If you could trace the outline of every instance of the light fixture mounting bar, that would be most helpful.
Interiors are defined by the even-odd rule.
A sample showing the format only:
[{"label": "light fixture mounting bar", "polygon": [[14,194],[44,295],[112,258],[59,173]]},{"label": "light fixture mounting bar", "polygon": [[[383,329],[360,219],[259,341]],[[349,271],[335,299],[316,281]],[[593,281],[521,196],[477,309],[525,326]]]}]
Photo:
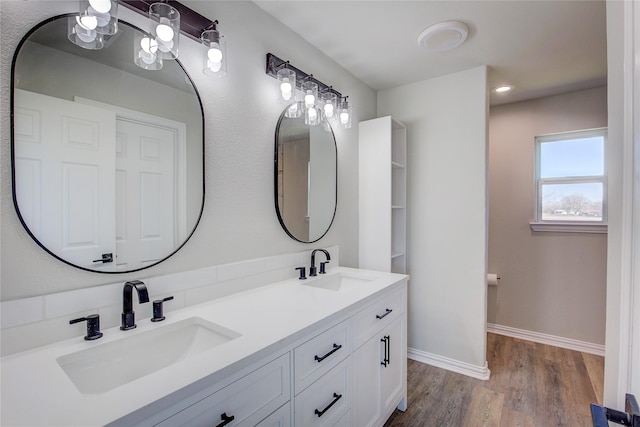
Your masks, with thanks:
[{"label": "light fixture mounting bar", "polygon": [[[212,25],[215,22],[203,16],[177,1],[170,1],[164,1],[176,9],[180,14],[180,32],[195,41],[200,42],[200,38],[203,31]],[[148,16],[149,6],[154,3],[159,2],[159,0],[120,0],[120,3],[132,10],[145,16]]]},{"label": "light fixture mounting bar", "polygon": [[331,92],[335,93],[338,98],[343,98],[342,94],[328,85],[316,79],[312,74],[308,74],[304,72],[292,65],[287,61],[285,61],[270,53],[267,53],[266,58],[266,74],[277,79],[277,71],[284,67],[293,70],[296,74],[296,86],[299,90],[303,81],[314,81],[318,86],[318,92],[321,93]]}]

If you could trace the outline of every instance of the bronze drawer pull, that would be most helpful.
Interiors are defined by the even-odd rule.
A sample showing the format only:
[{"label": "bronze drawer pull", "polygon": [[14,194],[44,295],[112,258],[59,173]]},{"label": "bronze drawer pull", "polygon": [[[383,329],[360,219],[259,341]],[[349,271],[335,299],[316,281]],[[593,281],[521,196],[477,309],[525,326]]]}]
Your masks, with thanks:
[{"label": "bronze drawer pull", "polygon": [[328,410],[339,400],[342,398],[342,394],[333,393],[334,400],[326,407],[322,410],[315,409],[315,414],[319,417],[320,417]]},{"label": "bronze drawer pull", "polygon": [[334,343],[333,345],[333,349],[323,356],[321,356],[315,355],[315,359],[317,362],[321,362],[332,354],[339,350],[343,346]]}]

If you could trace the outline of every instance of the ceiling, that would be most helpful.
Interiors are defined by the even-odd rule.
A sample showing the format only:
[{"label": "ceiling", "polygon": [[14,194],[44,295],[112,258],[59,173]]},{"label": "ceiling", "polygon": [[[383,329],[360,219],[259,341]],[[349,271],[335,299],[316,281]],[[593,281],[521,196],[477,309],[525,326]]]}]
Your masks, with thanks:
[{"label": "ceiling", "polygon": [[[256,0],[256,4],[305,39],[373,89],[381,90],[461,71],[482,65],[489,65],[489,89],[501,84],[511,84],[516,88],[509,94],[491,94],[491,104],[495,105],[605,85],[607,69],[605,1],[570,0],[448,1],[425,0],[421,1],[302,1]],[[469,27],[467,41],[454,50],[435,52],[425,50],[418,45],[417,37],[427,27],[439,21],[460,20]]]}]

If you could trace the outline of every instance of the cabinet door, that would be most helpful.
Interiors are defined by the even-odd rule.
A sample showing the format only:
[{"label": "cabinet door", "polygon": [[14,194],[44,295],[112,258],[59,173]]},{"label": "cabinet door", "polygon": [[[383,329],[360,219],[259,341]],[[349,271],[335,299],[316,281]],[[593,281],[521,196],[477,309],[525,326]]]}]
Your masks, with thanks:
[{"label": "cabinet door", "polygon": [[363,344],[353,355],[354,361],[354,390],[353,405],[354,425],[360,427],[366,427],[374,425],[381,415],[381,401],[380,397],[381,379],[381,363],[384,357],[384,344],[378,335],[376,335]]},{"label": "cabinet door", "polygon": [[396,320],[384,330],[383,334],[387,341],[387,359],[386,366],[380,364],[381,374],[381,392],[383,412],[384,417],[390,415],[406,394],[406,324],[405,315]]}]

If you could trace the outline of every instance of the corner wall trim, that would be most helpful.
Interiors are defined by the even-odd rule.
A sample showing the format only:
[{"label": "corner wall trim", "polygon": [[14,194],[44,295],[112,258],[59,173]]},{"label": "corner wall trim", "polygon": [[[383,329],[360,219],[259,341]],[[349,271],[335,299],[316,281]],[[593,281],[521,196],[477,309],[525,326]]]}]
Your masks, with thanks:
[{"label": "corner wall trim", "polygon": [[490,376],[490,371],[487,362],[485,362],[484,366],[477,366],[464,362],[438,355],[411,348],[408,348],[407,353],[408,358],[420,362],[461,374],[474,378],[482,380],[489,380]]},{"label": "corner wall trim", "polygon": [[539,343],[563,348],[601,356],[605,356],[605,346],[578,340],[551,335],[532,331],[524,330],[506,326],[488,323],[486,331],[497,334]]}]

